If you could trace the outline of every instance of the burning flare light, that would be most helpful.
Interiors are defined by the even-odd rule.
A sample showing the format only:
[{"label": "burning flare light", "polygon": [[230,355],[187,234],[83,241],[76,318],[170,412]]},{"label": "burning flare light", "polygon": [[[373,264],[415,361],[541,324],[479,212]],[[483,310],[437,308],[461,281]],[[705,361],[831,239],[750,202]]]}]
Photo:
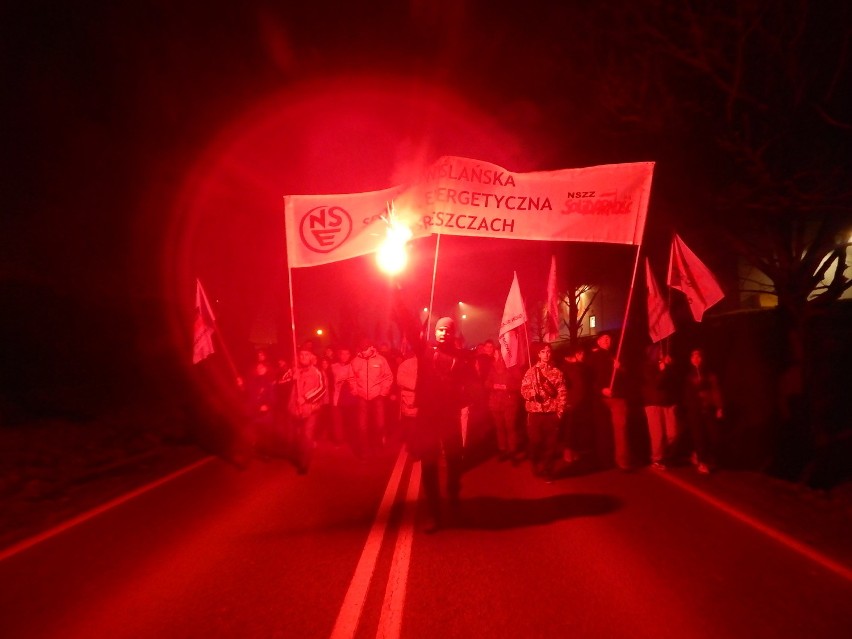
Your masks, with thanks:
[{"label": "burning flare light", "polygon": [[387,223],[387,233],[384,241],[379,248],[376,255],[376,262],[382,271],[390,275],[399,274],[405,267],[408,259],[406,245],[412,236],[412,231],[397,218],[392,202],[388,206],[388,215],[381,218]]}]

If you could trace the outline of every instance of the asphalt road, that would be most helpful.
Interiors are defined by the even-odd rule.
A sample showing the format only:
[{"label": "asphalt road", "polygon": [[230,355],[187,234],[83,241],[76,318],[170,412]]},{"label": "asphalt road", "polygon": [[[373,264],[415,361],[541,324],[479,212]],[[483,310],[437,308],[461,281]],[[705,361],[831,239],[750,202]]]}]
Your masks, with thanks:
[{"label": "asphalt road", "polygon": [[650,471],[594,473],[546,484],[532,477],[526,464],[517,468],[489,459],[473,467],[464,477],[462,522],[430,536],[421,531],[416,497],[420,467],[394,449],[367,464],[357,464],[346,451],[322,447],[308,476],[298,476],[284,460],[256,461],[244,472],[214,459],[0,562],[0,637],[318,637],[551,637],[750,637],[841,637],[852,629],[852,581]]}]

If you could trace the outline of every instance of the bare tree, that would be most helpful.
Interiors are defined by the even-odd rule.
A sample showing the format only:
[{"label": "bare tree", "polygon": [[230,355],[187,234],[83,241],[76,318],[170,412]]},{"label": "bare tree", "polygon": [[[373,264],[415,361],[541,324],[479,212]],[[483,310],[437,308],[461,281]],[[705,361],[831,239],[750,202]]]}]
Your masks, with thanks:
[{"label": "bare tree", "polygon": [[[637,95],[665,95],[668,99],[650,106],[647,99],[633,102],[625,117],[640,119],[636,104],[662,113],[668,124],[685,118],[668,117],[675,109],[689,115],[690,126],[704,125],[716,147],[711,154],[726,161],[727,169],[718,172],[714,210],[725,223],[721,228],[734,248],[772,281],[780,306],[797,323],[840,298],[852,285],[845,258],[852,226],[852,120],[847,120],[850,104],[841,89],[852,81],[852,13],[845,5],[804,0],[755,0],[747,3],[681,2],[634,3],[621,18],[634,24],[632,33],[647,44],[631,68],[640,70],[633,82]],[[834,273],[830,281],[823,282],[828,272]]]},{"label": "bare tree", "polygon": [[[852,11],[846,3],[799,0],[751,0],[747,2],[718,2],[710,0],[652,0],[640,3],[615,3],[608,18],[608,48],[600,50],[599,103],[619,122],[651,136],[674,138],[668,158],[682,157],[684,167],[700,168],[693,194],[706,193],[704,217],[720,239],[769,280],[788,339],[790,367],[797,367],[805,385],[800,390],[807,403],[819,389],[807,385],[817,364],[807,338],[809,322],[840,299],[852,285],[847,257],[852,227],[852,111],[847,89],[852,79]],[[821,424],[810,423],[810,442],[820,437]],[[701,155],[701,165],[688,155]]]}]

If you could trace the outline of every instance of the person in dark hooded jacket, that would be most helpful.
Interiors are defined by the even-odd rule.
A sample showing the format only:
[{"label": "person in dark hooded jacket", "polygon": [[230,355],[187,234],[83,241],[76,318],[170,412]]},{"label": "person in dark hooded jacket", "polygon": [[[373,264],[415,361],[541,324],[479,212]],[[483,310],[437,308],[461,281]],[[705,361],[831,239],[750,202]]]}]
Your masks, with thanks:
[{"label": "person in dark hooded jacket", "polygon": [[463,449],[462,430],[462,410],[470,406],[472,388],[477,381],[471,355],[455,346],[454,341],[456,326],[453,318],[443,317],[437,321],[435,329],[436,344],[423,347],[419,355],[415,397],[417,416],[409,441],[409,451],[422,462],[422,479],[429,519],[425,530],[432,533],[443,525],[440,491],[440,461],[443,454],[446,465],[446,487],[451,517],[457,519],[459,515]]}]

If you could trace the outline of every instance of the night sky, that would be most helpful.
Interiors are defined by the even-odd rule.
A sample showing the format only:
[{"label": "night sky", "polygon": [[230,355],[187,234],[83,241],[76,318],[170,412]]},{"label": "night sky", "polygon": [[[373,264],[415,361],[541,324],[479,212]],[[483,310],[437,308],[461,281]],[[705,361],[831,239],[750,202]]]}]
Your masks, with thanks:
[{"label": "night sky", "polygon": [[[195,276],[202,278],[235,350],[249,353],[251,341],[289,340],[289,326],[282,198],[286,194],[366,191],[395,185],[412,168],[444,154],[472,156],[519,172],[649,160],[658,162],[646,236],[648,253],[662,273],[667,240],[674,224],[688,228],[701,253],[716,185],[735,169],[721,164],[711,128],[689,118],[711,89],[685,74],[676,94],[655,94],[633,79],[641,68],[641,37],[625,26],[632,18],[617,5],[596,9],[592,3],[521,2],[511,12],[484,2],[379,2],[368,11],[357,3],[283,3],[251,1],[238,3],[166,2],[99,4],[29,2],[4,11],[4,211],[0,228],[4,314],[14,304],[22,316],[3,329],[35,333],[16,340],[49,352],[48,337],[92,345],[92,327],[117,326],[113,338],[127,349],[148,352],[188,345],[188,313]],[[633,253],[625,247],[589,251],[589,247],[481,245],[446,237],[436,287],[438,313],[460,300],[492,309],[502,306],[515,269],[528,299],[542,299],[551,254],[558,254],[563,270],[624,287]],[[301,339],[315,324],[340,322],[341,309],[377,308],[387,284],[366,258],[331,267],[294,271],[297,330]],[[400,282],[419,306],[431,277],[431,245],[415,247],[413,269]],[[46,302],[75,314],[72,322],[46,323],[40,312]],[[722,271],[730,252],[719,249],[708,260]]]}]

